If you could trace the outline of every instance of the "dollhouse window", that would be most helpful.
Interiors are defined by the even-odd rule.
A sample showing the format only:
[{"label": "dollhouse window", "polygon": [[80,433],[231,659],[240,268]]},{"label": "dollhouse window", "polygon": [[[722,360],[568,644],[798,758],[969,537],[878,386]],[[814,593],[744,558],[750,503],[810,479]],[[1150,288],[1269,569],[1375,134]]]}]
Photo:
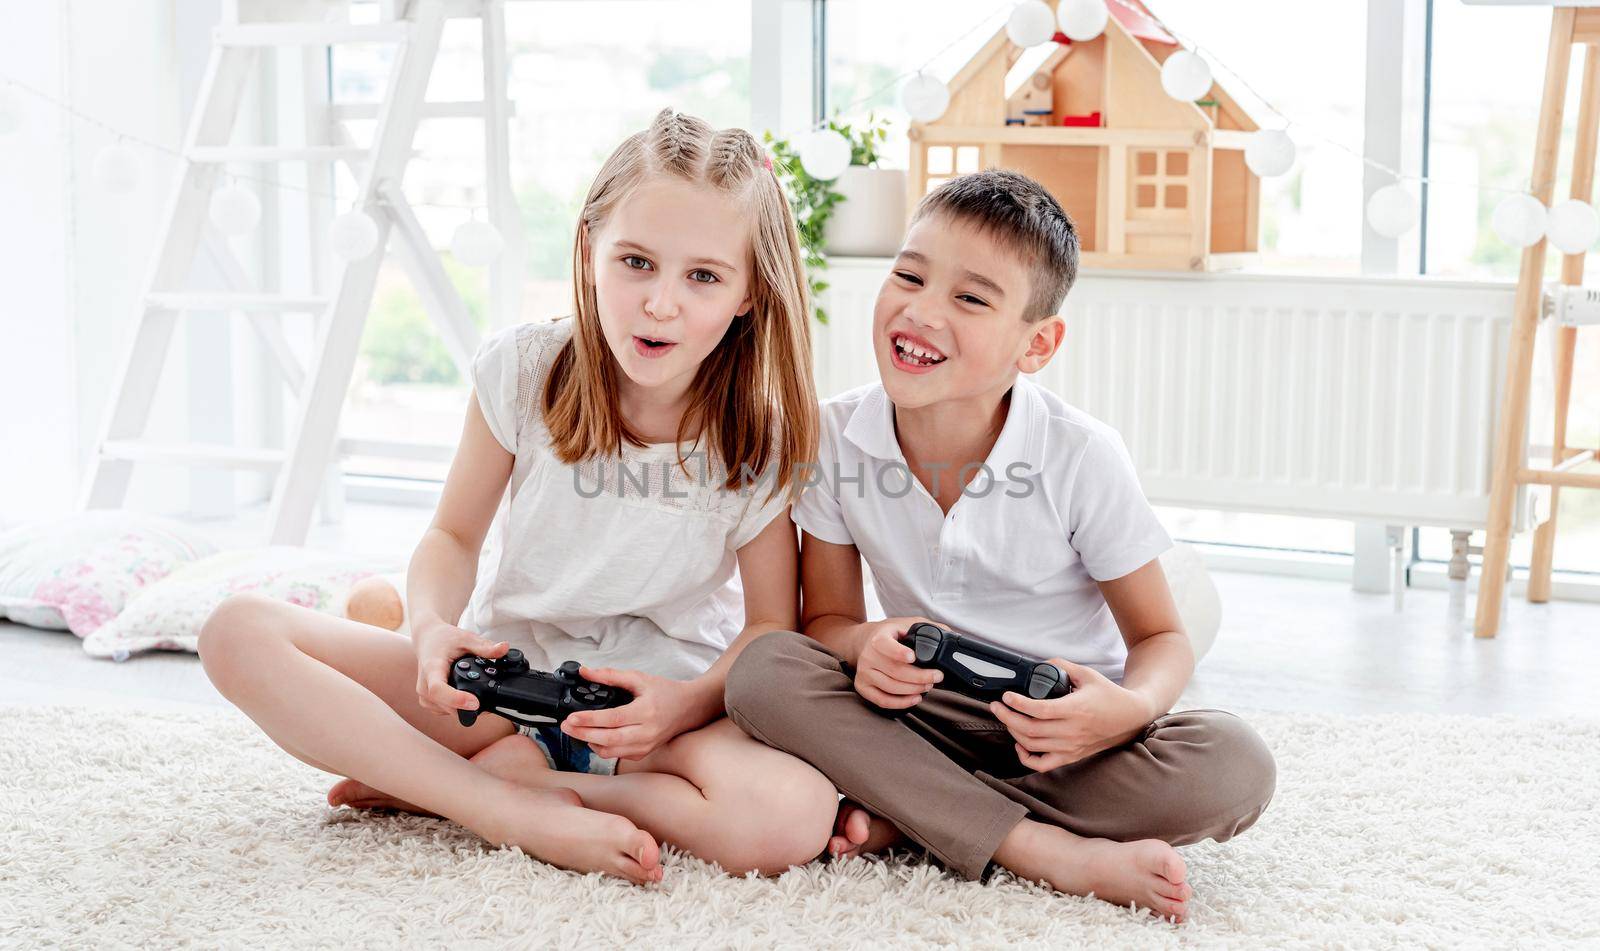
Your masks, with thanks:
[{"label": "dollhouse window", "polygon": [[931,175],[950,175],[954,169],[954,149],[950,146],[929,146],[926,155],[926,172]]},{"label": "dollhouse window", "polygon": [[956,149],[956,170],[958,174],[966,174],[979,171],[979,149],[975,146],[961,146]]},{"label": "dollhouse window", "polygon": [[1159,216],[1162,212],[1183,211],[1188,208],[1188,175],[1190,168],[1190,154],[1185,150],[1134,150],[1131,155],[1133,168],[1130,184],[1132,188],[1133,207],[1135,211],[1145,211]]}]

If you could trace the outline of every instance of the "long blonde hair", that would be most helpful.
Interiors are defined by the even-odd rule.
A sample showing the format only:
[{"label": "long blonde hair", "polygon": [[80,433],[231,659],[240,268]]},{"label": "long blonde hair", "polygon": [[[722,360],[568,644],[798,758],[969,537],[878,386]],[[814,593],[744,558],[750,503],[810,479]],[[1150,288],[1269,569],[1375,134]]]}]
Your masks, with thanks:
[{"label": "long blonde hair", "polygon": [[710,186],[744,201],[753,218],[751,311],[734,319],[720,344],[702,361],[689,391],[690,405],[679,422],[677,441],[705,440],[708,459],[721,465],[727,490],[770,479],[774,492],[790,486],[796,465],[813,460],[820,426],[813,380],[807,285],[791,209],[770,169],[767,153],[747,131],[735,128],[715,130],[703,120],[669,110],[660,112],[647,130],[630,136],[606,160],[590,189],[582,209],[573,249],[574,332],[553,365],[541,400],[555,455],[570,465],[595,456],[619,454],[624,442],[637,447],[645,443],[621,415],[617,386],[620,369],[605,342],[597,306],[592,257],[586,244],[622,200],[650,176],[667,175]]}]

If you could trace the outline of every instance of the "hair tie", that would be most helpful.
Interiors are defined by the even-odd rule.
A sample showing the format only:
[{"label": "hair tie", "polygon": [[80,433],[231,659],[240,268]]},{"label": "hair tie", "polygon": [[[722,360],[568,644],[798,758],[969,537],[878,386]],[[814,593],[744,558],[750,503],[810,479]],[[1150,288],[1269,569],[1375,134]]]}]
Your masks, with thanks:
[{"label": "hair tie", "polygon": [[771,171],[773,167],[772,155],[769,151],[763,150],[763,165],[766,170]]}]

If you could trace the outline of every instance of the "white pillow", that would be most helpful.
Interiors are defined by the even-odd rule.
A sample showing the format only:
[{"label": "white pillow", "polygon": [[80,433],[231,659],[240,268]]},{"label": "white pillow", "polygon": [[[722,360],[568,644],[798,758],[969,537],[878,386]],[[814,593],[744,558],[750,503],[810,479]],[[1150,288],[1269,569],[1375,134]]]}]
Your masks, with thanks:
[{"label": "white pillow", "polygon": [[1220,627],[1222,607],[1219,594],[1199,552],[1191,546],[1183,543],[1175,543],[1173,547],[1161,555],[1159,561],[1190,640],[1197,664],[1214,644]]},{"label": "white pillow", "polygon": [[166,576],[177,567],[217,550],[201,533],[180,522],[157,516],[117,510],[98,510],[22,525],[0,535],[0,615],[17,623],[41,628],[66,629],[83,638],[116,616],[138,590]]},{"label": "white pillow", "polygon": [[317,552],[286,545],[266,548],[223,552],[182,567],[138,594],[116,619],[84,640],[84,651],[93,656],[124,660],[131,654],[154,649],[195,652],[201,626],[214,608],[231,593],[251,591],[341,617],[350,587],[360,578],[395,570],[396,560]]}]

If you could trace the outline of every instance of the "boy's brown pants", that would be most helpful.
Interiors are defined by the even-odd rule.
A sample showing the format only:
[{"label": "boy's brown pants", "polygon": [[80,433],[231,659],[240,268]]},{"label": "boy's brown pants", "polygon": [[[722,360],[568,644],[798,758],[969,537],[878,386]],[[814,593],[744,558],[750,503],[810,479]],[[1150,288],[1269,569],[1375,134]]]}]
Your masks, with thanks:
[{"label": "boy's brown pants", "polygon": [[747,645],[728,674],[725,698],[728,715],[750,736],[814,764],[846,796],[891,821],[953,871],[969,879],[980,878],[1003,840],[1025,816],[1086,836],[1125,841],[1156,837],[1178,846],[1212,838],[1222,842],[1252,825],[1269,803],[1275,787],[1275,762],[1259,735],[1235,715],[1213,710],[1191,710],[1160,716],[1130,743],[1056,769],[1037,773],[1018,762],[1012,737],[982,702],[936,687],[901,717],[886,716],[858,695],[842,658],[813,639],[793,632],[772,632]]}]

